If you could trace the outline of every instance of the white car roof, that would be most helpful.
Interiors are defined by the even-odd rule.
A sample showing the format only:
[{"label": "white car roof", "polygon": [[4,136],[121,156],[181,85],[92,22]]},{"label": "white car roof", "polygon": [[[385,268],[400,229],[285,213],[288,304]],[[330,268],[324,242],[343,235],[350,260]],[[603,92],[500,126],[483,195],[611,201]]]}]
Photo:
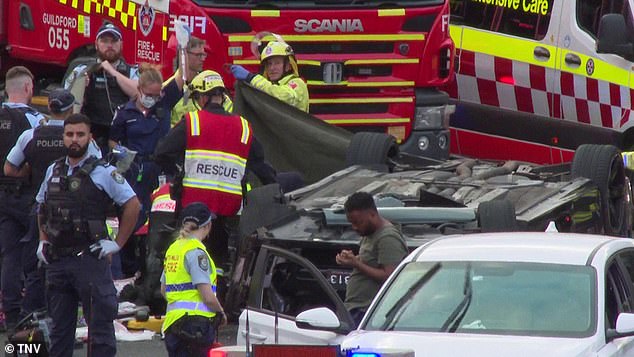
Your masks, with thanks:
[{"label": "white car roof", "polygon": [[414,260],[419,261],[508,261],[582,265],[588,264],[588,259],[597,255],[604,256],[608,255],[615,250],[634,246],[634,240],[630,238],[619,238],[606,236],[564,233],[524,232],[508,232],[504,233],[488,233],[448,236],[433,241],[420,247],[408,257],[408,261]]}]

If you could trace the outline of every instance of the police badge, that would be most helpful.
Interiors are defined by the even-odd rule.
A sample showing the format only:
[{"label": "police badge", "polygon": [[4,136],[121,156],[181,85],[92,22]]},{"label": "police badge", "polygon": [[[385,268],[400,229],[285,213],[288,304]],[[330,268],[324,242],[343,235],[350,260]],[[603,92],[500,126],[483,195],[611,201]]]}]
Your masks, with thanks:
[{"label": "police badge", "polygon": [[206,254],[203,253],[198,255],[198,264],[201,270],[208,271],[209,267],[209,262],[207,257]]},{"label": "police badge", "polygon": [[121,174],[118,171],[114,170],[116,171],[112,171],[111,176],[115,182],[119,184],[123,184],[125,180]]},{"label": "police badge", "polygon": [[139,27],[141,31],[144,36],[148,36],[152,29],[154,23],[155,17],[155,13],[154,9],[149,6],[148,1],[146,1],[144,5],[139,8],[138,16],[139,22]]}]

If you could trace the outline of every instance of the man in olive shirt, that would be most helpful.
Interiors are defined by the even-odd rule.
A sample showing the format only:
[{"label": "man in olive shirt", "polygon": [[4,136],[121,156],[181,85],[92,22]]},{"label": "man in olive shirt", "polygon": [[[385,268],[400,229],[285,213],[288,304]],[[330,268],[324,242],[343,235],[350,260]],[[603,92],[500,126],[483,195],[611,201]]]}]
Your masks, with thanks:
[{"label": "man in olive shirt", "polygon": [[359,324],[365,312],[381,286],[408,252],[406,244],[398,227],[379,215],[372,196],[365,192],[358,192],[351,195],[344,204],[344,208],[347,218],[353,228],[362,238],[360,242],[359,255],[355,255],[351,250],[342,250],[336,257],[337,264],[354,268],[348,283],[346,293],[345,305],[357,325]]}]

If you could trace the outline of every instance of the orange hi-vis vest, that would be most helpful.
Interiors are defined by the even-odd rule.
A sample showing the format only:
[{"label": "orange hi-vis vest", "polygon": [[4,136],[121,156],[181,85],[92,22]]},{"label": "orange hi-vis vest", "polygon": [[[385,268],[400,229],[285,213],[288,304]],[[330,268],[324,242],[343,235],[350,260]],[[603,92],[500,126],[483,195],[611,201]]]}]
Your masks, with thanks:
[{"label": "orange hi-vis vest", "polygon": [[187,128],[187,141],[185,155],[182,200],[182,208],[195,201],[204,202],[214,213],[225,216],[235,215],[240,210],[242,199],[242,180],[245,174],[247,158],[252,141],[252,132],[249,122],[240,116],[216,114],[205,111],[189,112],[185,117]]}]

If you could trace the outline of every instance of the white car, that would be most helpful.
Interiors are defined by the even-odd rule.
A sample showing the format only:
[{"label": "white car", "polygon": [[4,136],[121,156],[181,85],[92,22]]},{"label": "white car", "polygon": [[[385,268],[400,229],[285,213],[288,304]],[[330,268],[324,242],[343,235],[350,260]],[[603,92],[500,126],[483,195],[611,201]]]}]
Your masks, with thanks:
[{"label": "white car", "polygon": [[557,233],[499,233],[456,236],[435,240],[417,249],[406,258],[380,291],[358,329],[349,334],[340,344],[350,357],[362,353],[388,351],[405,347],[420,356],[634,356],[634,239],[601,236]]},{"label": "white car", "polygon": [[[446,236],[422,245],[406,257],[379,292],[359,327],[345,336],[351,322],[332,293],[332,304],[303,311],[292,317],[280,312],[278,318],[262,305],[249,311],[250,327],[245,326],[246,310],[241,314],[237,346],[227,348],[216,356],[244,355],[246,335],[250,336],[249,345],[264,344],[340,345],[343,353],[352,356],[448,356],[634,356],[634,239],[605,236],[543,232],[512,232]],[[295,260],[300,264],[300,258],[276,248],[268,248],[268,258],[260,261]],[[250,296],[265,302],[270,289],[266,278],[257,293]],[[309,262],[304,276],[319,276],[318,271]],[[312,281],[313,291],[319,291],[318,286],[327,287],[327,283],[317,279]],[[260,269],[265,277],[267,269]]]}]

